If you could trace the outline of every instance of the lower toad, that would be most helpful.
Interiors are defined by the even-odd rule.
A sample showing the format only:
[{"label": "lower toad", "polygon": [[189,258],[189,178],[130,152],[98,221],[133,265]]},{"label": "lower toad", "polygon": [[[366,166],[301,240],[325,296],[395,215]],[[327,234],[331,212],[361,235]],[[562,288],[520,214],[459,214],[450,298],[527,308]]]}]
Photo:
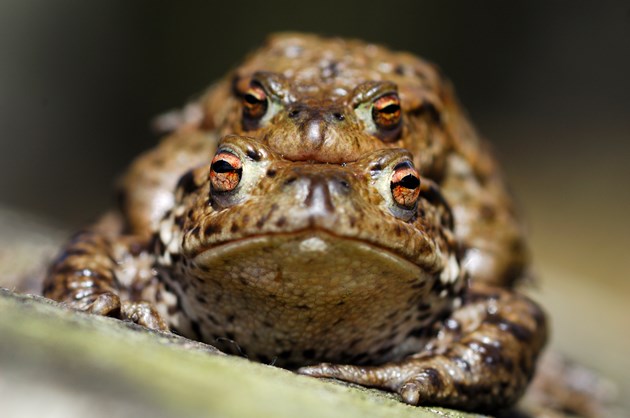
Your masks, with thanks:
[{"label": "lower toad", "polygon": [[466,409],[495,409],[513,404],[526,388],[546,338],[545,316],[536,304],[510,289],[476,281],[469,282],[460,261],[452,211],[437,184],[419,174],[410,153],[399,148],[370,151],[351,163],[337,164],[290,160],[255,139],[234,135],[222,139],[212,159],[182,175],[176,188],[174,205],[165,212],[148,243],[125,230],[124,223],[108,217],[91,229],[76,235],[50,269],[44,294],[80,310],[127,319],[155,329],[171,330],[251,359],[293,369],[310,376],[330,377],[398,392],[405,403],[442,405]]}]

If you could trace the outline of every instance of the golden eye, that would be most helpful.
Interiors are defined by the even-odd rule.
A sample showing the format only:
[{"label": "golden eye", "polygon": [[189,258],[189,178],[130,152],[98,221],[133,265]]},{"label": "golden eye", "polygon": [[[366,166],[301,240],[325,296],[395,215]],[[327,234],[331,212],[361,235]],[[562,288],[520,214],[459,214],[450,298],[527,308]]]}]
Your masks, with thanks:
[{"label": "golden eye", "polygon": [[373,102],[372,111],[372,117],[378,128],[385,130],[392,130],[398,128],[400,124],[402,115],[399,96],[395,93],[391,93],[380,97]]},{"label": "golden eye", "polygon": [[410,162],[402,162],[395,167],[391,180],[391,191],[393,199],[399,206],[410,209],[414,207],[418,199],[420,191],[420,179],[417,171]]},{"label": "golden eye", "polygon": [[243,113],[244,117],[253,120],[261,119],[266,114],[268,107],[268,98],[266,93],[262,87],[257,83],[252,83],[242,96],[243,108]]},{"label": "golden eye", "polygon": [[212,161],[210,171],[210,179],[211,187],[214,192],[228,192],[234,190],[238,185],[241,179],[242,173],[242,163],[239,157],[227,151],[221,151],[216,154]]}]

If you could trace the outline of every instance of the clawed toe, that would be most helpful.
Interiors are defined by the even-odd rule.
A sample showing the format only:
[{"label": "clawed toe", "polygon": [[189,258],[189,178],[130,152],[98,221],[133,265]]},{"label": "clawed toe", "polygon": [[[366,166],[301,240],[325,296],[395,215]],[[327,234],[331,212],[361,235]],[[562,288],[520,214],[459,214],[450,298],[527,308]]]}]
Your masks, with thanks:
[{"label": "clawed toe", "polygon": [[298,369],[298,373],[305,375],[316,377],[320,377],[335,378],[353,382],[358,375],[362,374],[362,368],[350,365],[342,365],[327,363],[321,363],[316,365],[303,367]]},{"label": "clawed toe", "polygon": [[154,306],[147,302],[123,302],[121,318],[130,320],[133,322],[146,327],[150,329],[162,331],[168,331],[169,329],[167,324],[156,310]]},{"label": "clawed toe", "polygon": [[402,385],[398,391],[403,401],[408,404],[414,406],[419,404],[420,398],[420,388],[416,382],[408,382]]},{"label": "clawed toe", "polygon": [[327,363],[320,363],[320,364],[309,366],[301,367],[296,371],[300,374],[306,375],[314,377],[331,377],[330,375],[334,373],[332,364]]},{"label": "clawed toe", "polygon": [[88,305],[86,310],[84,311],[94,314],[103,316],[107,316],[116,318],[120,318],[121,310],[121,304],[120,300],[118,296],[112,293],[103,293],[96,297],[94,301]]}]

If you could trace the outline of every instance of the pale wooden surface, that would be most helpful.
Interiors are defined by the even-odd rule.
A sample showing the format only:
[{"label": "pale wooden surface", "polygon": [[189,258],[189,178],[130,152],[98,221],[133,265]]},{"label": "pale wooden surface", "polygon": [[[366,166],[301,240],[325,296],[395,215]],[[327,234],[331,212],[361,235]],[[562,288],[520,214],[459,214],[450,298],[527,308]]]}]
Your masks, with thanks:
[{"label": "pale wooden surface", "polygon": [[437,408],[418,408],[404,405],[392,395],[373,390],[352,387],[297,375],[286,370],[247,361],[241,358],[214,353],[211,347],[175,336],[149,332],[144,328],[112,319],[68,311],[45,299],[14,294],[5,290],[0,292],[0,399],[0,416],[13,417],[45,416],[49,417],[174,416],[251,417],[436,417],[470,417],[474,416]]}]

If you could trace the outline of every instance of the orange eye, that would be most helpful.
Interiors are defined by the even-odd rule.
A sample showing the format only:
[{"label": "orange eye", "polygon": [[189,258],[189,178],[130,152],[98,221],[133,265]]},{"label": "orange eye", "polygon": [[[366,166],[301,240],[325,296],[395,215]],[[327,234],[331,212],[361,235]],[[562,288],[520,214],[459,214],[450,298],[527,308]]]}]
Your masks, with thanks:
[{"label": "orange eye", "polygon": [[399,127],[401,119],[401,109],[399,96],[395,93],[391,93],[380,97],[374,101],[372,108],[372,117],[376,125],[380,128],[386,130],[392,130]]},{"label": "orange eye", "polygon": [[408,162],[403,162],[395,166],[390,185],[393,198],[398,205],[409,209],[414,207],[418,199],[420,191],[420,181],[418,171]]},{"label": "orange eye", "polygon": [[267,111],[268,105],[268,100],[267,95],[263,88],[258,83],[252,83],[248,89],[243,95],[243,115],[247,118],[256,120],[262,118]]},{"label": "orange eye", "polygon": [[242,171],[242,163],[239,157],[227,151],[219,151],[212,160],[210,172],[210,179],[212,190],[216,192],[228,192],[234,190],[238,185],[241,179]]}]

